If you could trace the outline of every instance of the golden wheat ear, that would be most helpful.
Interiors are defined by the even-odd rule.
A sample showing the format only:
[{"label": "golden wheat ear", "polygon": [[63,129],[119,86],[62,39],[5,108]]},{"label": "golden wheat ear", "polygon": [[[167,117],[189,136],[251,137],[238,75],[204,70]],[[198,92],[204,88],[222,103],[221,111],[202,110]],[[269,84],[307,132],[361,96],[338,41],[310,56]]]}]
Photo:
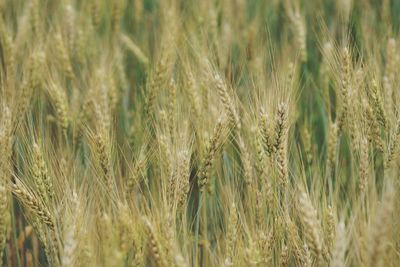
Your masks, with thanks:
[{"label": "golden wheat ear", "polygon": [[14,179],[10,185],[10,190],[22,204],[36,215],[41,219],[42,223],[48,226],[50,230],[55,230],[55,226],[56,226],[54,218],[51,214],[48,208],[44,203],[45,200],[40,199],[31,192],[19,179],[14,177]]},{"label": "golden wheat ear", "polygon": [[298,203],[299,215],[304,227],[303,230],[309,247],[313,253],[315,259],[319,262],[323,262],[323,245],[321,235],[321,230],[319,221],[317,217],[317,212],[313,206],[310,200],[308,195],[304,191],[300,191],[298,198]]},{"label": "golden wheat ear", "polygon": [[214,131],[208,142],[207,150],[202,165],[198,182],[199,187],[202,192],[206,186],[209,191],[211,190],[210,178],[209,176],[213,161],[218,150],[221,145],[222,141],[222,137],[226,129],[227,125],[226,121],[222,118],[220,118],[215,126]]}]

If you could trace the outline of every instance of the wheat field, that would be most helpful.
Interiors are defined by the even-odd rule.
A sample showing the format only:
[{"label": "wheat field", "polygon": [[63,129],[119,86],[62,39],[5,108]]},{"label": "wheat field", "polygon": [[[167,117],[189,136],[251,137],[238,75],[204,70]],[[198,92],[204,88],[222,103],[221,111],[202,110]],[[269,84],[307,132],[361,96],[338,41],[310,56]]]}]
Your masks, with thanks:
[{"label": "wheat field", "polygon": [[397,266],[400,259],[400,110],[398,104],[400,100],[400,0],[31,0],[0,0],[0,260],[1,266],[155,266],[160,267],[245,266]]}]

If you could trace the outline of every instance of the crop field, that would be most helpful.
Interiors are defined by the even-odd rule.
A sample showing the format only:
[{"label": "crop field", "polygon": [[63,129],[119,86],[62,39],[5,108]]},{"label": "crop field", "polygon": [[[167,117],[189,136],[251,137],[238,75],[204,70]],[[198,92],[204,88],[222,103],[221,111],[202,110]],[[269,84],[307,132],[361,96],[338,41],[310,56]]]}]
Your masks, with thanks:
[{"label": "crop field", "polygon": [[320,266],[325,267],[364,266],[369,267],[400,266],[400,0],[0,0],[0,266],[10,267],[69,266],[110,267],[128,266],[183,267]]}]

